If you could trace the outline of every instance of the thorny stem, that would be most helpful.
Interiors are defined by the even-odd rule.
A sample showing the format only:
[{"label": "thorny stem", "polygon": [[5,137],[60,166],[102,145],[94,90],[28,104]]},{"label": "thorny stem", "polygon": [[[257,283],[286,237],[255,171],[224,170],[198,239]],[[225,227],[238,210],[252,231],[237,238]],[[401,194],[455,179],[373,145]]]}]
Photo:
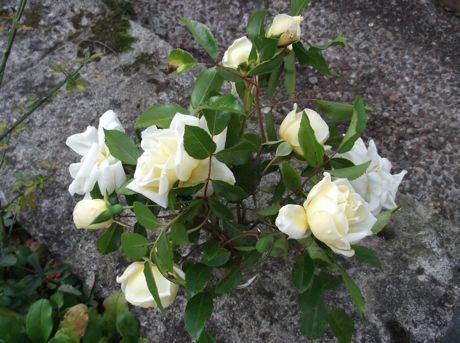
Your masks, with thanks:
[{"label": "thorny stem", "polygon": [[12,20],[12,26],[9,32],[7,44],[0,64],[0,88],[1,86],[6,65],[8,59],[14,42],[17,31],[20,26],[19,22],[22,16],[25,7],[28,0],[19,0],[19,3],[17,7],[16,12]]}]

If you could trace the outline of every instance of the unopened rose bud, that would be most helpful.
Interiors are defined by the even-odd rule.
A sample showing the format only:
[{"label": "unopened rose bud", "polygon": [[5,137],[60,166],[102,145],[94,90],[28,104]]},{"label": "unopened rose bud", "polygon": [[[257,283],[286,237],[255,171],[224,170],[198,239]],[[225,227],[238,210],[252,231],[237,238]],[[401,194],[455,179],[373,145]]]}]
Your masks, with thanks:
[{"label": "unopened rose bud", "polygon": [[233,42],[230,46],[226,51],[223,58],[222,62],[223,66],[236,69],[239,65],[243,63],[247,63],[252,49],[252,44],[250,40],[246,37],[241,37]]},{"label": "unopened rose bud", "polygon": [[[134,262],[128,266],[121,276],[117,277],[116,281],[121,284],[121,288],[127,301],[133,305],[146,308],[151,307],[158,307],[151,293],[148,288],[147,282],[144,273],[144,262]],[[166,279],[161,273],[156,265],[152,263],[150,263],[152,274],[158,289],[158,293],[163,307],[167,307],[175,300],[179,287],[178,285]],[[185,276],[182,270],[178,267],[174,265],[174,271],[178,277],[185,279]]]},{"label": "unopened rose bud", "polygon": [[266,34],[267,37],[278,37],[278,46],[287,46],[300,40],[301,32],[300,25],[304,18],[301,16],[290,16],[286,14],[279,14],[274,17],[272,24],[268,30]]},{"label": "unopened rose bud", "polygon": [[105,201],[101,199],[86,199],[78,202],[75,207],[73,213],[73,219],[76,227],[79,228],[89,229],[92,230],[105,228],[111,225],[113,221],[112,218],[108,218],[108,219],[100,223],[92,224],[95,219],[102,213],[108,209],[107,205]]}]

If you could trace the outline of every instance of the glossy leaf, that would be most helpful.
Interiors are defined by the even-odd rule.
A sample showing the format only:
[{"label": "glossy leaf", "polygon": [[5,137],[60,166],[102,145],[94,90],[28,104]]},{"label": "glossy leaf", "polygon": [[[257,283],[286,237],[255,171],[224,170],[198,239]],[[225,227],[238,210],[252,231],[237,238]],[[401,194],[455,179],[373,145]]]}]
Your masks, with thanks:
[{"label": "glossy leaf", "polygon": [[333,333],[337,338],[339,343],[351,343],[354,330],[354,321],[344,310],[340,309],[334,309],[329,314],[329,322],[331,329]]},{"label": "glossy leaf", "polygon": [[212,33],[207,26],[197,21],[184,18],[181,18],[181,20],[186,26],[195,38],[205,50],[213,59],[213,60],[217,60],[219,53],[218,46],[216,41]]},{"label": "glossy leaf", "polygon": [[210,240],[203,245],[202,250],[203,255],[201,262],[209,266],[216,267],[224,265],[230,258],[230,251],[220,246],[219,242],[214,240]]},{"label": "glossy leaf", "polygon": [[297,59],[302,66],[310,66],[329,76],[335,76],[338,74],[330,69],[327,62],[323,56],[321,50],[315,47],[311,47],[307,50],[300,42],[297,42],[292,45]]},{"label": "glossy leaf", "polygon": [[292,148],[290,144],[286,142],[281,142],[283,143],[279,144],[275,153],[276,156],[278,157],[282,157],[290,155],[292,152]]},{"label": "glossy leaf", "polygon": [[367,120],[366,110],[362,99],[359,95],[355,100],[353,104],[353,113],[351,121],[346,133],[342,141],[342,142],[337,150],[339,153],[343,153],[349,151],[353,146],[355,142],[362,134],[366,128]]},{"label": "glossy leaf", "polygon": [[157,256],[161,262],[161,266],[165,268],[167,272],[172,273],[174,272],[173,267],[174,267],[173,252],[166,232],[165,231],[160,234],[157,240],[154,248]]},{"label": "glossy leaf", "polygon": [[249,18],[246,30],[250,38],[253,39],[257,36],[262,36],[264,33],[264,21],[266,14],[267,16],[268,11],[264,9],[253,12]]},{"label": "glossy leaf", "polygon": [[270,73],[281,65],[283,61],[283,59],[281,55],[277,55],[276,57],[272,59],[259,64],[249,71],[248,76],[263,75],[269,73]]},{"label": "glossy leaf", "polygon": [[112,252],[117,250],[120,246],[121,242],[121,236],[124,230],[117,224],[112,224],[98,239],[96,244],[98,252],[104,255]]},{"label": "glossy leaf", "polygon": [[295,260],[292,271],[292,281],[294,286],[300,294],[304,292],[311,286],[314,276],[314,262],[307,253],[298,256]]},{"label": "glossy leaf", "polygon": [[229,293],[233,291],[240,284],[241,280],[241,270],[239,266],[235,266],[231,268],[230,268],[214,287],[214,292],[219,295]]},{"label": "glossy leaf", "polygon": [[134,212],[139,223],[145,228],[151,230],[158,228],[160,225],[160,223],[156,217],[150,209],[145,205],[139,202],[134,202],[133,207]]},{"label": "glossy leaf", "polygon": [[53,329],[52,307],[48,299],[40,299],[32,304],[29,309],[26,318],[26,331],[27,335],[32,342],[37,343],[42,343],[46,342],[50,336]]},{"label": "glossy leaf", "polygon": [[156,104],[149,107],[145,110],[137,120],[135,124],[135,128],[139,128],[148,127],[154,125],[160,128],[169,128],[171,122],[176,113],[188,114],[188,111],[182,107],[173,103],[168,104]]},{"label": "glossy leaf", "polygon": [[310,121],[306,113],[307,112],[302,112],[302,115],[300,127],[298,134],[299,143],[301,147],[304,154],[303,156],[305,160],[310,166],[317,167],[323,163],[324,153],[324,148],[316,139],[314,131],[311,126]]},{"label": "glossy leaf", "polygon": [[331,175],[336,177],[339,178],[345,178],[349,180],[353,180],[363,175],[367,170],[371,162],[372,161],[369,161],[362,164],[356,165],[351,167],[339,169],[329,170],[328,171]]},{"label": "glossy leaf", "polygon": [[247,197],[246,193],[241,187],[233,185],[230,184],[222,181],[216,180],[212,180],[212,182],[213,188],[216,194],[223,197],[232,202],[238,202],[242,200]]},{"label": "glossy leaf", "polygon": [[205,130],[197,126],[192,126],[186,125],[184,133],[184,147],[187,153],[192,157],[200,160],[208,158],[216,149],[216,144]]},{"label": "glossy leaf", "polygon": [[168,65],[174,69],[174,73],[177,74],[185,72],[191,70],[196,65],[196,61],[192,54],[187,51],[177,48],[171,51],[168,57]]},{"label": "glossy leaf", "polygon": [[301,310],[300,321],[299,320],[300,329],[303,335],[310,339],[317,339],[322,337],[325,332],[328,322],[328,313],[326,304],[323,298],[321,286],[319,282],[314,281],[312,287],[303,293],[299,294],[298,299],[299,306]]},{"label": "glossy leaf", "polygon": [[313,102],[320,112],[325,114],[331,119],[338,121],[346,121],[351,119],[353,114],[353,105],[348,103],[328,101],[324,100],[314,100]]},{"label": "glossy leaf", "polygon": [[279,203],[278,202],[273,204],[269,207],[258,211],[255,213],[259,216],[264,217],[276,215],[279,211],[280,207],[281,207]]},{"label": "glossy leaf", "polygon": [[219,218],[226,220],[232,220],[233,218],[233,214],[231,210],[226,207],[228,206],[226,206],[214,198],[213,197],[208,199],[208,203],[211,210],[213,214]]},{"label": "glossy leaf", "polygon": [[161,299],[158,292],[158,288],[155,281],[152,270],[151,271],[150,262],[145,260],[144,264],[144,268],[143,272],[146,279],[147,286],[149,290],[149,291],[153,297],[156,305],[157,305],[161,312],[164,312],[164,308],[161,302]]},{"label": "glossy leaf", "polygon": [[365,301],[360,289],[348,274],[344,268],[340,267],[339,268],[339,269],[346,287],[348,290],[355,305],[357,309],[358,313],[361,317],[362,318],[364,314],[365,305]]},{"label": "glossy leaf", "polygon": [[148,248],[149,241],[143,236],[136,233],[132,233],[126,232],[121,235],[121,241],[123,253],[131,260],[139,260],[146,255]]},{"label": "glossy leaf", "polygon": [[198,293],[192,298],[188,301],[185,311],[184,318],[185,326],[188,332],[193,339],[197,340],[200,336],[204,328],[206,322],[212,314],[213,310],[213,303],[212,296],[207,293]]},{"label": "glossy leaf", "polygon": [[199,74],[193,87],[191,97],[191,103],[194,108],[196,108],[208,98],[210,94],[214,91],[218,91],[222,85],[223,79],[218,73],[217,69],[214,67],[205,70]]},{"label": "glossy leaf", "polygon": [[287,93],[289,95],[294,95],[295,93],[296,78],[295,59],[295,54],[292,50],[285,59],[284,67],[285,73],[284,85]]},{"label": "glossy leaf", "polygon": [[309,4],[311,0],[291,0],[291,14],[292,16],[296,16],[301,15],[301,14],[305,7]]},{"label": "glossy leaf", "polygon": [[211,278],[213,273],[213,268],[205,265],[201,263],[193,264],[188,265],[185,271],[186,273],[186,289],[188,297],[192,297],[196,294],[204,290],[208,282]]},{"label": "glossy leaf", "polygon": [[283,68],[282,67],[282,63],[274,67],[273,70],[270,75],[269,78],[267,86],[267,95],[270,100],[272,100],[277,86],[278,86],[278,81],[280,77]]},{"label": "glossy leaf", "polygon": [[252,154],[258,150],[259,146],[253,142],[247,139],[243,139],[238,143],[230,148],[219,151],[216,155],[217,159],[226,164],[238,165],[242,165],[246,163],[252,156]]},{"label": "glossy leaf", "polygon": [[232,113],[236,113],[241,115],[245,115],[244,110],[241,104],[237,98],[230,94],[223,96],[214,96],[205,101],[199,108],[206,109],[217,110]]},{"label": "glossy leaf", "polygon": [[383,270],[382,265],[378,257],[375,252],[368,248],[364,246],[354,245],[352,245],[353,250],[354,249],[355,253],[353,257],[360,261],[365,262],[381,270]]},{"label": "glossy leaf", "polygon": [[395,208],[395,209],[387,211],[383,211],[376,216],[377,220],[376,222],[371,229],[374,234],[376,234],[383,230],[385,226],[389,223],[393,214],[397,212],[400,208],[400,207]]},{"label": "glossy leaf", "polygon": [[328,47],[337,46],[346,46],[347,42],[347,40],[343,33],[340,33],[336,38],[323,45],[316,45],[315,47],[321,50],[324,50],[330,48]]},{"label": "glossy leaf", "polygon": [[300,177],[295,169],[287,162],[283,162],[281,165],[281,172],[284,184],[285,184],[288,189],[296,191],[301,190],[302,186]]},{"label": "glossy leaf", "polygon": [[225,112],[217,110],[210,110],[208,111],[203,111],[203,114],[206,120],[209,132],[213,136],[220,134],[227,126],[231,118],[232,114],[228,112]]},{"label": "glossy leaf", "polygon": [[260,253],[264,253],[270,250],[273,245],[274,240],[273,235],[269,235],[267,236],[262,237],[257,241],[256,246],[256,250]]},{"label": "glossy leaf", "polygon": [[140,155],[140,151],[127,134],[123,132],[116,130],[104,130],[105,136],[105,140],[106,144],[109,149],[111,155],[123,162],[132,165],[136,165],[137,159]]}]

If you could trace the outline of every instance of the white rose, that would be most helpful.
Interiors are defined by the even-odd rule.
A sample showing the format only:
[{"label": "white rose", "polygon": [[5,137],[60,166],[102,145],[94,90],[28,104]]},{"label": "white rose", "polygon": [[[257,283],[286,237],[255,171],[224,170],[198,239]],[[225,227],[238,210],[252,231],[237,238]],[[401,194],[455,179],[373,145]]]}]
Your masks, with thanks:
[{"label": "white rose", "polygon": [[275,223],[279,230],[286,234],[291,238],[296,239],[300,239],[306,237],[307,235],[308,224],[305,210],[303,206],[290,204],[284,206],[280,209],[277,217]]},{"label": "white rose", "polygon": [[89,194],[97,182],[100,190],[103,194],[112,192],[126,181],[126,176],[121,162],[111,155],[105,143],[105,138],[104,129],[124,131],[116,115],[113,111],[109,110],[103,114],[99,120],[99,125],[98,129],[90,125],[83,133],[75,134],[67,138],[66,145],[83,157],[79,163],[74,163],[69,166],[69,172],[73,179],[69,187],[70,194]]},{"label": "white rose", "polygon": [[346,179],[339,179],[332,182],[331,177],[329,173],[324,173],[324,178],[311,189],[304,204],[309,228],[315,237],[330,247],[334,252],[347,256],[353,256],[354,252],[351,245],[372,234],[371,229],[376,221],[374,215],[370,212],[369,207],[365,200],[357,193]]},{"label": "white rose", "polygon": [[[145,308],[152,307],[158,307],[148,288],[145,276],[144,275],[144,262],[134,262],[128,266],[121,276],[117,277],[116,281],[121,284],[121,288],[126,300],[133,305]],[[150,263],[151,270],[156,284],[161,302],[164,308],[168,306],[175,300],[179,287],[179,286],[165,278],[160,272],[155,264]],[[179,267],[174,266],[174,271],[179,278],[185,279],[185,275]]]},{"label": "white rose", "polygon": [[279,14],[274,17],[272,24],[268,30],[265,36],[270,37],[279,36],[278,42],[278,46],[287,46],[300,40],[301,30],[300,25],[304,18],[301,16],[290,16],[286,14]]},{"label": "white rose", "polygon": [[279,134],[281,138],[290,144],[294,151],[303,156],[303,152],[299,142],[298,135],[303,111],[307,114],[311,126],[314,131],[315,137],[318,142],[323,145],[329,137],[329,128],[327,124],[318,113],[310,109],[305,109],[297,113],[297,104],[294,104],[293,110],[285,117],[280,126],[279,130]]},{"label": "white rose", "polygon": [[400,184],[407,171],[403,170],[399,174],[391,175],[391,163],[388,159],[380,157],[373,139],[369,141],[369,146],[367,149],[363,140],[360,137],[355,143],[351,150],[338,156],[348,159],[355,164],[361,164],[370,161],[371,162],[365,174],[356,179],[351,181],[354,188],[369,204],[370,210],[376,216],[383,208],[389,210],[393,209],[397,207],[395,200],[397,191]]},{"label": "white rose", "polygon": [[249,56],[252,49],[252,42],[246,37],[241,37],[233,42],[224,54],[222,61],[223,66],[236,69],[240,64],[248,62]]},{"label": "white rose", "polygon": [[[198,160],[189,156],[184,147],[183,138],[186,125],[199,126],[209,133],[204,116],[200,119],[194,116],[177,113],[174,117],[168,129],[159,129],[154,126],[147,128],[142,134],[141,148],[145,151],[138,160],[133,181],[126,187],[145,196],[163,207],[167,207],[168,197],[169,192],[176,181],[179,181],[180,186],[184,186],[205,181],[208,177],[210,159]],[[231,184],[235,183],[234,175],[228,167],[213,156],[211,160],[211,170],[210,179],[223,181]],[[216,152],[224,149],[227,129],[212,138],[217,145]],[[208,195],[212,193],[212,186],[208,185]]]},{"label": "white rose", "polygon": [[107,205],[105,201],[101,199],[86,199],[78,202],[75,207],[73,213],[73,220],[76,227],[79,228],[89,229],[92,230],[105,228],[111,225],[113,221],[111,218],[101,223],[95,224],[91,224],[101,213],[108,209]]}]

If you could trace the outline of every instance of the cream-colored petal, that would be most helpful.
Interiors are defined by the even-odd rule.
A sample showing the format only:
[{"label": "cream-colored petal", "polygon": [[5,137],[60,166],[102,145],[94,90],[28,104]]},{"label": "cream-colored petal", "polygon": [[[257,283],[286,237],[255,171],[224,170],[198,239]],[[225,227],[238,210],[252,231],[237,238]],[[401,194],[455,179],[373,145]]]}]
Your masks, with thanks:
[{"label": "cream-colored petal", "polygon": [[92,126],[88,126],[84,132],[82,133],[75,134],[67,138],[66,145],[81,156],[85,156],[91,148],[93,144],[98,143],[97,133],[97,129]]},{"label": "cream-colored petal", "polygon": [[290,204],[282,207],[279,211],[278,215],[276,219],[275,224],[281,232],[285,233],[289,238],[298,239],[304,238],[308,235],[307,231],[308,229],[307,216],[303,207],[299,205],[294,205]]}]

